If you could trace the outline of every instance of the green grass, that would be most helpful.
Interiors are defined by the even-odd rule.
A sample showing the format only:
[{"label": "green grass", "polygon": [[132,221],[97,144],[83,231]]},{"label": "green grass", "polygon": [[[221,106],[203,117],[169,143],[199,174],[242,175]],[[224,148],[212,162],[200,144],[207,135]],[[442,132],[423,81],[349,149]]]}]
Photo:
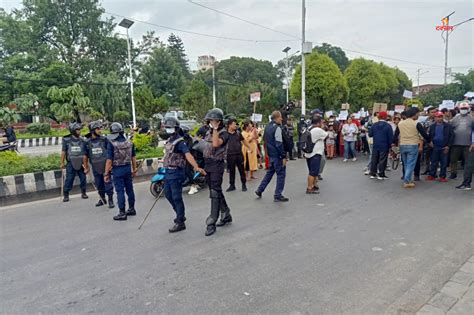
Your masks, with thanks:
[{"label": "green grass", "polygon": [[[32,173],[54,170],[58,170],[60,165],[60,154],[54,154],[46,156],[29,156],[17,154],[13,152],[0,152],[0,176],[19,175],[19,174]],[[163,156],[163,148],[157,148],[151,147],[137,153],[137,160],[151,158],[158,158]]]}]

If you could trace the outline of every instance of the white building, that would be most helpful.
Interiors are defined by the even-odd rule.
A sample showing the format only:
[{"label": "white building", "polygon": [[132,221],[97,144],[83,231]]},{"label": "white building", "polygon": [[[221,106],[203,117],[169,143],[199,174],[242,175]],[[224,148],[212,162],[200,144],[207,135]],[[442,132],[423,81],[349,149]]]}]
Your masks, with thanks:
[{"label": "white building", "polygon": [[201,71],[205,71],[211,69],[216,61],[216,58],[213,56],[207,55],[203,55],[205,56],[199,56],[198,59],[198,70]]}]

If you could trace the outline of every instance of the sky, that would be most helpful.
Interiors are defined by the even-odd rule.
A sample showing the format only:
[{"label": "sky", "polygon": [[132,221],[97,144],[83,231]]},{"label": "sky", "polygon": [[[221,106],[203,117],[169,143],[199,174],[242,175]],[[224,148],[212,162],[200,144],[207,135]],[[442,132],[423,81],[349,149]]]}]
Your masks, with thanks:
[{"label": "sky", "polygon": [[[317,1],[306,0],[306,40],[312,42],[313,46],[324,42],[357,52],[345,51],[350,60],[360,56],[400,68],[417,84],[417,69],[421,69],[420,84],[443,83],[445,45],[440,32],[435,29],[437,25],[442,25],[441,18],[454,11],[450,21],[451,26],[474,16],[474,2],[450,0],[444,1],[409,0],[388,1],[378,0],[333,0]],[[102,4],[108,14],[115,14],[137,20],[130,30],[130,35],[138,41],[144,33],[153,30],[164,42],[172,31],[182,38],[192,69],[196,69],[198,55],[213,55],[219,60],[225,59],[231,56],[246,56],[268,60],[274,63],[285,56],[282,50],[287,46],[291,47],[290,54],[301,50],[302,9],[301,0],[228,0],[214,1],[195,0],[193,1],[275,30],[273,31],[241,21],[196,5],[186,0],[102,0]],[[466,73],[470,68],[474,68],[474,20],[455,29],[449,36],[448,67],[454,72]],[[0,6],[8,10],[22,5],[20,0],[1,0]],[[227,39],[202,36],[168,29],[143,22],[199,33],[223,37]],[[360,54],[363,53],[405,60],[401,61]],[[251,40],[249,41],[236,41],[228,38]],[[125,33],[122,28],[117,28],[117,32]],[[120,23],[121,17],[115,17]],[[279,31],[293,36],[283,35]]]}]

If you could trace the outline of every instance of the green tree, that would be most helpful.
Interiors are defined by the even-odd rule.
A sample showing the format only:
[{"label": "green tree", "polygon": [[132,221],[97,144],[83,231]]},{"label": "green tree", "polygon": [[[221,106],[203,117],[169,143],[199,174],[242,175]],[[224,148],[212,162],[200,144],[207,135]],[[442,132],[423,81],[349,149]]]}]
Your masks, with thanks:
[{"label": "green tree", "polygon": [[180,66],[183,72],[187,78],[190,78],[189,66],[187,57],[185,51],[184,45],[180,37],[172,33],[171,33],[168,38],[168,50],[175,60]]},{"label": "green tree", "polygon": [[278,78],[278,70],[274,67],[270,61],[259,60],[247,57],[230,57],[232,58],[220,61],[216,68],[216,76],[220,82],[222,81],[240,85],[248,84],[252,82],[258,82],[270,84],[270,85],[281,88],[281,82]]},{"label": "green tree", "polygon": [[[347,84],[341,72],[333,60],[326,55],[314,52],[305,56],[306,72],[306,93],[308,108],[319,108],[323,110],[334,109],[339,108],[340,104],[346,101],[349,92]],[[301,65],[297,66],[292,82],[290,90],[292,98],[301,99]]]},{"label": "green tree", "polygon": [[412,107],[412,105],[417,105],[417,107],[421,110],[423,110],[423,104],[421,100],[417,98],[412,98],[414,99],[405,99],[403,103],[406,107]]},{"label": "green tree", "polygon": [[395,102],[401,100],[401,95],[399,95],[399,84],[396,73],[394,69],[387,66],[380,62],[378,65],[380,73],[382,76],[384,85],[384,88],[379,90],[377,94],[378,100],[384,103],[388,103],[389,105],[393,105],[398,104]]},{"label": "green tree", "polygon": [[74,85],[64,88],[59,88],[55,86],[51,87],[48,92],[48,97],[54,102],[51,106],[51,110],[54,114],[58,121],[70,121],[74,120],[78,122],[84,121],[87,114],[88,114],[93,110],[90,106],[90,99],[86,96],[84,94],[82,87],[78,84],[72,84]]},{"label": "green tree", "polygon": [[392,99],[392,104],[402,104],[403,100],[403,92],[406,90],[412,91],[412,82],[408,77],[405,72],[395,67],[393,69],[397,78],[398,82],[398,93],[396,98]]},{"label": "green tree", "polygon": [[420,95],[420,99],[425,106],[437,106],[442,103],[443,100],[454,100],[452,101],[462,100],[465,93],[465,91],[460,83],[451,83],[440,88],[432,90],[425,94]]},{"label": "green tree", "polygon": [[164,113],[168,111],[172,104],[170,97],[165,94],[157,98],[155,98],[153,102],[155,110],[158,113]]},{"label": "green tree", "polygon": [[358,111],[361,107],[368,108],[372,108],[374,102],[380,102],[379,96],[380,91],[384,91],[386,87],[384,78],[380,71],[379,66],[375,62],[362,58],[358,58],[351,61],[344,75],[350,90],[349,97],[349,102],[351,105],[351,110]]},{"label": "green tree", "polygon": [[[286,82],[287,61],[286,58],[285,58],[278,61],[276,66],[275,66],[278,72],[278,77],[281,82]],[[290,79],[293,75],[293,73],[297,65],[301,64],[301,56],[299,55],[293,55],[288,58],[288,75]]]},{"label": "green tree", "polygon": [[327,43],[323,43],[321,46],[317,46],[313,48],[313,53],[314,51],[319,53],[328,55],[336,64],[342,72],[344,72],[349,64],[349,60],[346,55],[344,51],[339,47],[335,46],[333,46]]},{"label": "green tree", "polygon": [[113,118],[114,122],[118,122],[121,123],[124,128],[128,123],[130,120],[130,113],[126,111],[118,111],[113,114]]},{"label": "green tree", "polygon": [[19,120],[19,116],[16,111],[4,106],[5,107],[0,107],[0,127],[4,127]]},{"label": "green tree", "polygon": [[212,108],[212,98],[210,90],[202,80],[194,79],[187,87],[184,93],[181,98],[181,102],[183,110],[193,111],[196,115],[199,120],[203,119],[209,109]]},{"label": "green tree", "polygon": [[20,96],[14,99],[13,103],[17,105],[17,111],[21,113],[27,115],[34,114],[36,113],[36,109],[35,102],[38,106],[38,96],[35,95],[31,93],[29,93]]},{"label": "green tree", "polygon": [[104,75],[99,73],[94,75],[92,79],[96,84],[88,86],[87,90],[87,94],[90,99],[92,108],[97,111],[103,113],[105,117],[111,119],[116,111],[127,109],[127,105],[130,104],[130,100],[129,95],[127,95],[128,86],[122,80],[117,72],[111,72]]},{"label": "green tree", "polygon": [[456,73],[454,76],[455,80],[455,82],[460,84],[462,88],[465,92],[474,91],[474,69],[470,69],[467,74]]},{"label": "green tree", "polygon": [[145,86],[139,86],[134,92],[134,98],[136,110],[137,115],[144,117],[151,117],[157,113],[157,109],[154,96],[150,88],[144,85]]}]

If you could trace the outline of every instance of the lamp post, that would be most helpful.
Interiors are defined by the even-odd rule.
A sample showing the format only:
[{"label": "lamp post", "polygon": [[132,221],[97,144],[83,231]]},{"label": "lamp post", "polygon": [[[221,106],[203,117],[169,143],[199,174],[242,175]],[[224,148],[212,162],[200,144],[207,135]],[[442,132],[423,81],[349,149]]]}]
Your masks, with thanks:
[{"label": "lamp post", "polygon": [[132,114],[133,122],[133,127],[136,128],[136,117],[134,100],[133,83],[132,67],[131,62],[131,51],[129,35],[129,29],[134,23],[134,22],[125,18],[119,23],[119,26],[126,28],[127,42],[128,57],[129,73],[130,86],[131,94]]},{"label": "lamp post", "polygon": [[288,52],[291,48],[289,47],[287,47],[281,51],[286,54],[286,69],[285,73],[286,77],[286,103],[290,102],[289,101],[289,63]]},{"label": "lamp post", "polygon": [[306,115],[306,105],[305,84],[305,15],[306,13],[305,0],[302,0],[302,46],[301,73],[301,111],[302,115]]}]

